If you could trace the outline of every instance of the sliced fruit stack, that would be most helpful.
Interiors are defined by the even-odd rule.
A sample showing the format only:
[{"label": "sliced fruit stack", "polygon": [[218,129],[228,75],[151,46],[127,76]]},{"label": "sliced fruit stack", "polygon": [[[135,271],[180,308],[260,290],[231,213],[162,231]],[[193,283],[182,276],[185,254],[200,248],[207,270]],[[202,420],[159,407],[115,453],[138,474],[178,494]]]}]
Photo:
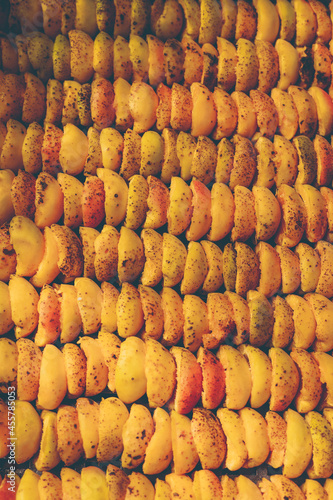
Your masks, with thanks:
[{"label": "sliced fruit stack", "polygon": [[[10,0],[0,9],[2,20],[0,86],[0,429],[1,498],[35,499],[197,499],[333,499],[333,149],[332,8],[317,0],[154,0]],[[9,402],[9,393],[15,393],[15,402]]]}]

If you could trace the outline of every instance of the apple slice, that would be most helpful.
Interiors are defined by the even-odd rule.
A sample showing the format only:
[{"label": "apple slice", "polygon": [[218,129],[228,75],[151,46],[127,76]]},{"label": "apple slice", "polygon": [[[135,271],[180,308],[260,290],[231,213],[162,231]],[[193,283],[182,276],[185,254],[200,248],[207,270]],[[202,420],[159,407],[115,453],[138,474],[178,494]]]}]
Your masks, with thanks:
[{"label": "apple slice", "polygon": [[267,458],[267,463],[271,466],[276,469],[283,466],[287,441],[287,425],[285,420],[279,414],[274,411],[269,410],[266,414],[265,418],[267,425],[270,452]]},{"label": "apple slice", "polygon": [[77,399],[76,406],[78,417],[80,434],[81,434],[84,453],[86,459],[95,458],[96,452],[99,442],[98,426],[99,420],[99,404],[90,399],[82,397]]},{"label": "apple slice", "polygon": [[247,458],[247,449],[245,443],[245,430],[241,419],[238,413],[227,408],[219,408],[217,411],[217,416],[221,423],[223,432],[225,434],[227,446],[225,458],[223,466],[231,471],[236,471],[245,465]]},{"label": "apple slice", "polygon": [[290,405],[296,394],[299,386],[299,373],[295,364],[291,358],[283,349],[274,347],[269,350],[269,355],[272,365],[271,393],[270,404],[270,410],[275,411],[283,411]]},{"label": "apple slice", "polygon": [[124,468],[133,469],[144,462],[145,454],[148,445],[154,433],[154,424],[153,419],[148,409],[144,405],[136,404],[132,404],[128,418],[125,422],[122,430],[123,450],[121,458],[122,467]]},{"label": "apple slice", "polygon": [[217,357],[221,363],[225,373],[226,395],[225,402],[225,406],[230,409],[239,409],[244,407],[250,398],[251,392],[251,378],[250,369],[245,357],[236,349],[228,345],[221,345],[217,353]]},{"label": "apple slice", "polygon": [[202,371],[202,384],[203,388],[201,398],[203,407],[207,409],[213,409],[219,406],[225,395],[225,373],[221,364],[213,352],[205,348],[200,347],[197,353],[197,359]]},{"label": "apple slice", "polygon": [[202,390],[202,375],[201,368],[194,355],[188,350],[178,346],[172,346],[170,352],[173,356],[175,360],[177,370],[176,373],[177,383],[175,392],[172,401],[170,401],[169,406],[175,409],[177,413],[185,415],[191,411],[199,401]]},{"label": "apple slice", "polygon": [[144,342],[137,337],[128,337],[121,345],[120,352],[115,372],[115,385],[117,394],[120,400],[127,404],[133,403],[146,393],[147,385],[147,379],[145,373],[145,368],[146,346]]},{"label": "apple slice", "polygon": [[97,339],[86,336],[79,339],[80,346],[84,353],[87,360],[86,379],[85,396],[88,397],[94,396],[101,393],[106,388],[108,379],[108,370],[103,357],[100,345]]},{"label": "apple slice", "polygon": [[46,284],[41,290],[37,307],[39,315],[37,331],[35,337],[35,344],[40,347],[44,346],[48,343],[54,343],[60,335],[60,306],[58,296],[54,288]]},{"label": "apple slice", "polygon": [[171,419],[168,413],[163,409],[159,407],[155,409],[153,416],[154,426],[154,432],[150,440],[146,449],[144,462],[142,466],[142,469],[145,475],[158,474],[167,468],[171,462],[172,458],[172,452]]},{"label": "apple slice", "polygon": [[320,378],[320,370],[312,354],[305,350],[296,348],[291,351],[290,356],[296,364],[300,373],[300,386],[295,398],[295,406],[298,413],[306,413],[315,409],[319,403],[323,390]]},{"label": "apple slice", "polygon": [[84,392],[86,384],[86,380],[87,362],[85,355],[82,349],[76,344],[72,344],[68,342],[63,346],[62,352],[64,356],[66,373],[67,379],[67,396],[70,398],[79,398]]},{"label": "apple slice", "polygon": [[176,475],[184,475],[192,471],[199,461],[199,457],[193,437],[190,418],[185,415],[178,413],[174,409],[171,412],[171,437],[173,457],[173,468]]},{"label": "apple slice", "polygon": [[57,449],[60,457],[66,466],[72,465],[73,464],[80,459],[84,452],[82,438],[80,433],[79,424],[78,413],[75,407],[67,405],[62,405],[57,412]]},{"label": "apple slice", "polygon": [[111,460],[119,455],[123,449],[122,435],[124,428],[124,426],[129,417],[128,411],[125,405],[117,398],[113,397],[109,397],[102,400],[99,405],[98,428],[98,433],[99,439],[96,454],[97,462],[105,462]]},{"label": "apple slice", "polygon": [[220,422],[218,418],[214,413],[207,409],[199,408],[194,408],[191,423],[191,431],[200,462],[203,469],[216,469],[221,466],[227,452],[226,439]]}]

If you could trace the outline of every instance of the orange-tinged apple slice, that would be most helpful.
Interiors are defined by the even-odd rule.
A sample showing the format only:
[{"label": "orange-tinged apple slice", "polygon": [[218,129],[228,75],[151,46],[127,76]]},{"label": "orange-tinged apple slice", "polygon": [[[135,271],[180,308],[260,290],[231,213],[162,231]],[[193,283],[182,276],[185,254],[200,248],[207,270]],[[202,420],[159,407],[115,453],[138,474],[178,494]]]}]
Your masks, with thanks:
[{"label": "orange-tinged apple slice", "polygon": [[190,225],[186,232],[186,237],[188,241],[196,241],[202,238],[210,229],[212,217],[211,212],[211,192],[203,183],[198,180],[193,179],[190,185],[193,194],[192,203],[193,210]]},{"label": "orange-tinged apple slice", "polygon": [[283,465],[287,441],[287,425],[285,420],[279,414],[271,410],[266,413],[265,418],[267,423],[267,427],[269,442],[270,451],[266,462],[274,468],[277,469]]},{"label": "orange-tinged apple slice", "polygon": [[169,350],[174,357],[176,364],[176,373],[177,383],[174,396],[169,405],[181,414],[187,414],[193,409],[198,402],[200,398],[202,390],[202,375],[201,368],[193,353],[186,349],[178,346],[174,346]]},{"label": "orange-tinged apple slice", "polygon": [[88,176],[85,181],[83,186],[82,195],[82,209],[83,225],[87,227],[97,227],[101,223],[105,216],[105,210],[104,206],[105,202],[105,197],[104,184],[102,180],[95,176]]},{"label": "orange-tinged apple slice", "polygon": [[45,345],[48,343],[54,343],[60,334],[60,306],[58,296],[54,288],[48,285],[41,289],[38,305],[38,311],[39,315],[37,331],[35,337],[35,344],[40,347]]},{"label": "orange-tinged apple slice", "polygon": [[209,409],[213,409],[219,406],[225,395],[225,373],[221,364],[213,352],[205,348],[200,347],[197,353],[197,360],[201,367],[202,373],[202,386],[203,388],[201,398],[203,407]]},{"label": "orange-tinged apple slice", "polygon": [[52,224],[51,229],[55,237],[58,249],[58,266],[62,275],[62,280],[65,282],[71,282],[77,277],[82,276],[83,268],[83,253],[81,241],[74,232],[69,227],[56,224]]},{"label": "orange-tinged apple slice", "polygon": [[162,227],[167,221],[167,216],[170,200],[170,195],[168,189],[162,181],[153,175],[149,175],[147,179],[148,185],[148,190],[147,205],[148,209],[145,220],[143,226],[145,228],[156,229]]},{"label": "orange-tinged apple slice", "polygon": [[94,123],[94,127],[99,131],[101,131],[105,128],[110,127],[113,123],[115,119],[115,114],[114,101],[115,95],[112,82],[98,75],[98,77],[94,79],[91,85],[91,95],[90,100],[91,118]]},{"label": "orange-tinged apple slice", "polygon": [[250,94],[257,117],[257,121],[260,134],[261,135],[270,139],[272,139],[275,133],[279,123],[278,113],[275,104],[273,100],[270,96],[265,93],[258,90],[251,90]]},{"label": "orange-tinged apple slice", "polygon": [[210,293],[207,297],[208,320],[209,328],[208,334],[203,336],[203,343],[206,348],[214,348],[221,344],[234,330],[235,324],[232,312],[232,308],[227,295],[220,293]]}]

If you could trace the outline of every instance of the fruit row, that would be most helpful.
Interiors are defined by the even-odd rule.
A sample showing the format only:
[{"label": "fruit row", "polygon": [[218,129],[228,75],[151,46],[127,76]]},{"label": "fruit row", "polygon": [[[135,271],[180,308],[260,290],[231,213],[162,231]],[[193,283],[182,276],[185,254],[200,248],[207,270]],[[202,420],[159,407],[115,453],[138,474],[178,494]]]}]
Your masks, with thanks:
[{"label": "fruit row", "polygon": [[[53,286],[44,285],[39,294],[30,282],[18,275],[11,275],[8,284],[0,281],[1,301],[1,334],[5,334],[15,328],[16,339],[35,333],[35,344],[42,346],[60,339],[61,343],[72,342],[82,332],[86,335],[92,335],[101,328],[113,332],[117,331],[119,336],[123,338],[139,334],[143,331],[146,337],[162,338],[165,345],[175,345],[181,340],[186,348],[195,352],[201,344],[212,349],[227,340],[237,345],[249,340],[252,345],[264,345],[269,341],[275,346],[285,348],[291,344],[306,349],[312,346],[316,350],[326,352],[333,349],[332,330],[332,320],[333,308],[331,300],[322,293],[323,277],[314,291],[302,290],[304,297],[295,294],[301,285],[313,285],[315,281],[316,266],[320,260],[315,250],[302,244],[297,249],[303,261],[309,263],[312,256],[314,262],[302,278],[297,255],[280,246],[278,253],[267,244],[260,244],[258,250],[262,265],[252,269],[246,254],[238,257],[236,290],[231,287],[225,271],[225,283],[227,291],[223,293],[216,291],[221,289],[223,278],[221,272],[217,277],[213,272],[224,265],[222,251],[220,263],[204,277],[200,269],[201,281],[198,280],[198,272],[195,265],[199,258],[203,260],[206,256],[203,248],[197,243],[201,253],[193,251],[193,269],[186,269],[181,285],[182,298],[176,290],[165,285],[160,294],[150,286],[139,284],[137,288],[129,282],[123,282],[120,291],[111,283],[103,281],[100,286],[90,278],[84,277],[75,278],[74,284],[57,284]],[[194,294],[194,284],[206,293],[206,301]],[[281,272],[279,252],[285,265]],[[322,273],[327,275],[328,267],[322,266]],[[20,301],[23,296],[27,296],[23,308]],[[249,280],[256,273],[257,282]],[[201,245],[209,250],[213,244]],[[260,269],[264,276],[259,279]],[[286,296],[276,295],[282,291]],[[254,251],[247,247],[247,253]]]},{"label": "fruit row", "polygon": [[[44,228],[44,234],[28,217],[14,216],[9,225],[1,227],[1,247],[2,251],[1,280],[7,283],[14,272],[19,277],[30,277],[31,284],[38,288],[51,283],[58,277],[66,284],[81,276],[102,281],[134,282],[139,279],[145,286],[156,286],[163,280],[164,287],[174,287],[180,284],[183,295],[202,290],[207,293],[218,291],[224,283],[226,290],[234,291],[244,297],[249,290],[259,289],[265,296],[272,296],[280,290],[284,293],[293,293],[300,288],[303,293],[316,291],[329,298],[333,297],[332,270],[332,243],[320,239],[314,247],[295,238],[295,228],[287,234],[285,230],[275,246],[261,240],[254,248],[241,241],[224,244],[222,248],[215,243],[207,240],[189,242],[187,246],[178,237],[166,232],[162,235],[153,229],[143,229],[140,235],[123,225],[119,231],[111,225],[104,225],[101,231],[87,227],[79,227],[80,238],[67,226],[53,224]],[[273,279],[271,273],[273,268],[275,273]],[[27,247],[32,253],[27,253]]]},{"label": "fruit row", "polygon": [[[34,458],[34,465],[38,471],[50,471],[61,462],[66,466],[71,466],[83,458],[109,463],[114,459],[120,457],[122,468],[131,470],[141,466],[144,475],[154,475],[165,471],[172,462],[172,470],[179,475],[191,473],[199,462],[203,470],[215,470],[221,468],[236,471],[244,467],[250,469],[265,464],[282,469],[283,475],[289,478],[296,478],[306,472],[310,479],[329,478],[333,471],[333,408],[328,408],[322,413],[312,410],[303,416],[290,408],[284,412],[283,417],[271,410],[264,415],[248,407],[236,411],[220,407],[215,414],[211,410],[195,408],[191,417],[180,414],[173,410],[169,412],[157,407],[152,414],[146,406],[135,403],[128,409],[117,397],[104,398],[99,404],[84,397],[77,399],[76,406],[62,405],[56,412],[43,410],[40,416],[29,402],[17,401],[15,412],[20,421],[15,443],[17,464],[22,464]],[[5,432],[0,445],[8,454],[7,437]],[[7,405],[0,399],[1,415],[3,421]]]},{"label": "fruit row", "polygon": [[189,0],[168,0],[164,2],[156,1],[152,3],[147,0],[135,0],[119,1],[103,0],[80,2],[75,0],[49,3],[38,0],[32,0],[28,3],[21,1],[11,5],[9,20],[9,26],[23,33],[42,28],[45,34],[54,40],[58,34],[67,35],[74,27],[94,37],[98,31],[105,31],[117,36],[143,35],[147,32],[151,32],[162,40],[180,36],[187,36],[201,44],[215,43],[218,36],[236,40],[240,38],[266,40],[274,42],[278,36],[289,41],[294,39],[297,46],[309,45],[316,39],[323,43],[328,43],[331,38],[332,27],[330,12],[325,3],[317,0],[298,0],[291,2],[284,0],[277,0],[276,5],[268,0],[256,0],[253,4],[242,0],[207,0],[200,2]]},{"label": "fruit row", "polygon": [[[318,135],[329,136],[332,131],[332,99],[328,92],[315,84],[306,90],[289,80],[284,88],[273,88],[270,95],[259,89],[248,89],[249,95],[239,89],[239,84],[232,93],[233,85],[221,85],[210,90],[203,84],[195,82],[188,87],[174,82],[170,88],[162,83],[156,89],[142,81],[136,81],[131,84],[120,77],[113,82],[100,76],[91,83],[81,84],[76,81],[67,80],[63,83],[56,80],[49,80],[46,88],[38,78],[29,72],[23,76],[12,74],[1,75],[0,108],[0,118],[3,123],[13,120],[20,120],[27,125],[33,124],[29,133],[39,137],[39,143],[44,135],[41,127],[37,128],[35,122],[44,122],[46,131],[51,130],[61,138],[61,130],[50,125],[66,127],[69,123],[86,128],[92,125],[99,131],[113,125],[120,133],[132,128],[137,133],[142,134],[155,127],[160,131],[167,128],[177,131],[190,132],[194,137],[210,136],[216,141],[235,133],[250,138],[254,136],[264,136],[271,139],[277,131],[289,140],[295,136],[297,131],[312,138],[318,130]],[[23,136],[27,132],[23,125],[16,124]],[[2,137],[6,134],[6,128],[2,123],[1,130]]]},{"label": "fruit row", "polygon": [[[263,477],[257,482],[243,475],[235,476],[223,475],[219,477],[213,471],[205,470],[196,470],[193,475],[178,475],[173,472],[166,474],[164,479],[157,478],[154,483],[140,472],[132,472],[128,475],[121,469],[111,464],[106,467],[106,472],[94,466],[86,466],[79,472],[64,466],[60,472],[60,478],[54,474],[46,471],[39,475],[30,470],[25,472],[18,486],[18,499],[24,498],[26,492],[35,491],[40,495],[35,498],[39,500],[46,498],[61,498],[65,500],[89,500],[98,496],[99,500],[130,500],[140,498],[144,498],[148,500],[170,500],[176,497],[185,500],[220,500],[250,495],[251,500],[282,500],[287,498],[291,500],[329,500],[332,494],[333,480],[328,477],[324,483],[314,479],[307,479],[300,485],[285,476],[278,474],[267,477]],[[3,488],[5,490],[7,478],[3,479]],[[14,500],[14,496],[8,496],[8,500]]]},{"label": "fruit row", "polygon": [[60,172],[56,179],[50,174],[41,171],[36,178],[27,172],[19,171],[17,177],[9,170],[0,171],[0,194],[2,201],[0,224],[8,224],[11,220],[10,233],[17,217],[30,220],[30,225],[36,225],[36,231],[61,222],[69,229],[88,232],[97,228],[111,226],[117,235],[116,227],[123,223],[128,230],[158,230],[166,226],[169,234],[175,236],[184,235],[189,243],[207,237],[210,241],[219,242],[229,235],[232,242],[240,241],[244,242],[254,237],[256,241],[274,241],[287,247],[295,247],[302,238],[313,244],[323,239],[330,241],[333,228],[333,190],[325,186],[318,188],[306,183],[298,183],[293,187],[283,183],[274,194],[268,187],[255,185],[250,189],[240,184],[236,185],[232,191],[229,185],[216,181],[209,190],[200,180],[193,179],[189,185],[180,177],[172,177],[169,188],[157,177],[150,175],[146,178],[136,173],[128,183],[117,173],[108,169],[97,169],[97,176],[88,176],[83,183],[74,176]]},{"label": "fruit row", "polygon": [[234,43],[223,37],[216,37],[216,48],[210,44],[200,45],[189,37],[183,37],[182,41],[172,38],[164,41],[150,34],[144,38],[132,34],[128,40],[120,36],[114,39],[105,32],[100,32],[94,39],[80,30],[70,30],[68,36],[58,35],[54,42],[43,33],[35,32],[27,36],[17,35],[14,46],[5,38],[1,39],[2,53],[2,68],[5,73],[23,74],[35,72],[40,81],[45,83],[52,78],[61,82],[73,79],[81,84],[86,84],[96,76],[116,80],[120,77],[129,82],[144,81],[156,88],[161,82],[171,87],[173,83],[183,83],[188,86],[195,82],[202,83],[211,90],[216,86],[228,91],[232,89],[245,92],[256,88],[268,93],[276,86],[284,90],[298,82],[303,87],[318,86],[331,92],[331,51],[325,44],[317,41],[309,47],[295,47],[285,39],[277,39],[274,46],[270,41],[258,39],[254,42],[242,37]]},{"label": "fruit row", "polygon": [[17,398],[23,401],[37,401],[38,408],[53,410],[61,405],[66,395],[72,398],[99,396],[107,387],[126,404],[131,404],[146,395],[150,407],[161,407],[167,405],[182,414],[188,414],[200,401],[205,409],[215,409],[223,404],[229,409],[241,409],[248,404],[253,408],[260,408],[269,401],[270,410],[283,411],[293,404],[299,412],[303,413],[319,408],[333,407],[332,355],[317,351],[310,352],[293,346],[290,355],[279,347],[271,347],[267,356],[260,348],[245,343],[236,348],[225,344],[219,347],[216,355],[206,348],[200,346],[196,355],[181,346],[172,346],[169,350],[152,338],[146,337],[144,341],[137,337],[129,337],[122,341],[114,334],[101,329],[96,339],[89,336],[80,338],[78,344],[66,343],[61,350],[52,344],[47,344],[42,351],[31,339],[19,338],[16,343],[5,338],[1,339],[1,358],[8,362],[1,369],[1,380],[4,388],[17,384]]},{"label": "fruit row", "polygon": [[[178,133],[170,128],[164,128],[161,134],[152,130],[145,131],[142,136],[130,129],[123,134],[111,127],[104,128],[100,133],[93,127],[89,128],[87,135],[74,124],[65,124],[64,131],[49,123],[44,128],[34,121],[27,129],[17,120],[9,120],[3,128],[0,156],[0,166],[17,174],[20,169],[31,175],[37,175],[42,171],[56,177],[58,173],[63,173],[78,176],[82,173],[86,175],[94,175],[103,168],[117,172],[128,182],[133,175],[141,174],[146,178],[150,175],[159,177],[166,184],[170,184],[172,176],[179,176],[187,182],[194,177],[205,184],[215,181],[227,183],[233,189],[240,184],[248,187],[252,184],[269,188],[283,184],[308,183],[316,182],[318,186],[330,185],[332,181],[332,164],[333,152],[331,144],[322,135],[316,135],[313,140],[303,134],[293,137],[292,142],[282,135],[275,135],[271,140],[266,137],[259,137],[253,144],[249,138],[237,133],[230,139],[224,137],[217,144],[208,137],[204,136],[195,137],[191,134],[182,131]],[[248,173],[244,166],[248,164]]]}]

